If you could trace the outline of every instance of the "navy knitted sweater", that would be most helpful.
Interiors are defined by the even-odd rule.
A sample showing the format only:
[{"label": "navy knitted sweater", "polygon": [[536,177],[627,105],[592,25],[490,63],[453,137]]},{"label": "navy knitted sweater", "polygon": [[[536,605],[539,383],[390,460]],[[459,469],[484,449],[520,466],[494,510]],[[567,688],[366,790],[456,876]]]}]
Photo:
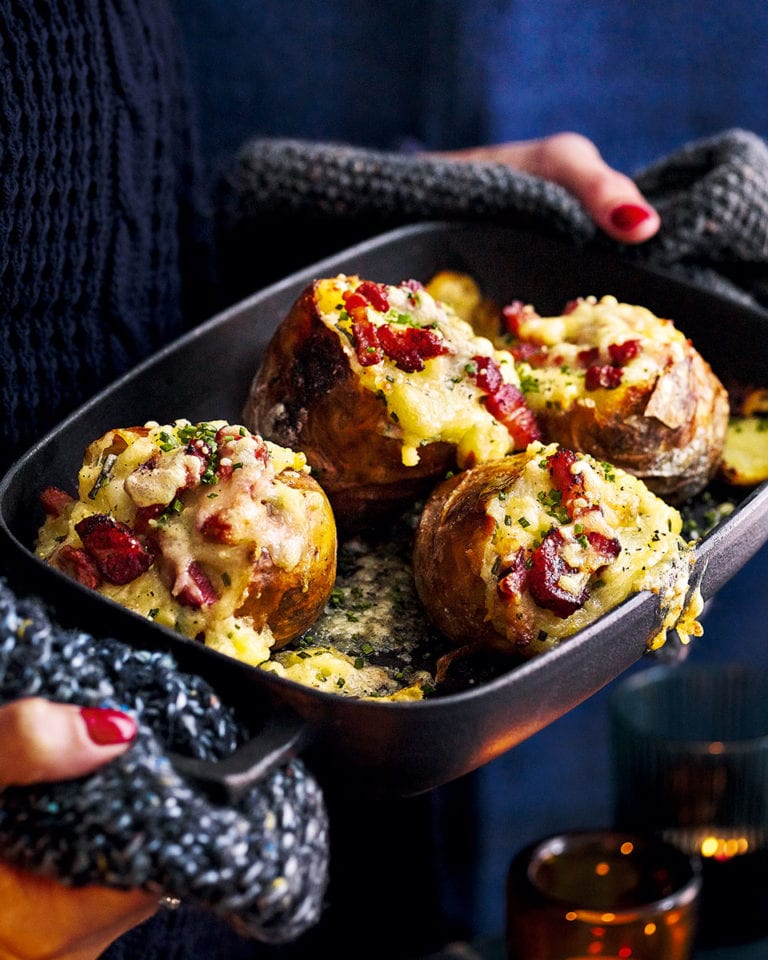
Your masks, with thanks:
[{"label": "navy knitted sweater", "polygon": [[0,470],[69,410],[181,330],[184,318],[182,275],[200,275],[185,262],[194,252],[192,203],[194,151],[173,19],[159,0],[69,2],[65,0],[1,0],[0,5],[0,385]]}]

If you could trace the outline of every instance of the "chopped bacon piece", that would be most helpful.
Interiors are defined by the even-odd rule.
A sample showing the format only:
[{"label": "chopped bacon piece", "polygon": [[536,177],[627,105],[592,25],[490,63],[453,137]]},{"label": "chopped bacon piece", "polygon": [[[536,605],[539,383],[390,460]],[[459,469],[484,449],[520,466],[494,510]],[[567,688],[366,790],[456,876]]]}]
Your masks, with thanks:
[{"label": "chopped bacon piece", "polygon": [[355,348],[358,361],[362,366],[369,366],[381,362],[384,354],[380,344],[376,326],[370,320],[364,319],[358,321],[354,321],[352,326],[355,339]]},{"label": "chopped bacon piece", "polygon": [[59,517],[65,508],[74,502],[74,497],[62,490],[53,486],[49,486],[42,491],[39,496],[39,501],[46,514],[53,517]]},{"label": "chopped bacon piece", "polygon": [[367,310],[369,306],[382,313],[386,313],[389,309],[389,305],[384,286],[371,281],[363,281],[355,290],[342,292],[342,299],[345,308],[354,321],[359,322],[367,321]]},{"label": "chopped bacon piece", "polygon": [[102,579],[95,563],[85,550],[76,548],[69,544],[64,544],[50,559],[51,565],[62,571],[85,586],[91,589],[98,589],[102,583]]},{"label": "chopped bacon piece", "polygon": [[513,300],[502,308],[501,312],[506,332],[517,338],[520,338],[520,331],[521,323],[529,313],[525,312],[525,304],[520,300]]},{"label": "chopped bacon piece", "polygon": [[540,439],[541,433],[534,414],[527,405],[524,397],[520,390],[512,384],[504,383],[496,392],[486,398],[486,406],[493,417],[505,426],[514,442],[515,449],[523,449],[531,442]]},{"label": "chopped bacon piece", "polygon": [[631,360],[635,358],[640,352],[640,341],[636,339],[631,339],[619,344],[610,344],[608,347],[608,352],[613,365],[619,367],[626,365]]},{"label": "chopped bacon piece", "polygon": [[499,365],[494,358],[486,356],[474,356],[472,360],[476,368],[476,372],[474,378],[478,386],[490,394],[494,394],[501,387],[504,382]]},{"label": "chopped bacon piece", "polygon": [[365,297],[353,291],[344,291],[342,294],[342,301],[347,312],[355,319],[361,320],[366,318],[369,304]]},{"label": "chopped bacon piece", "polygon": [[146,507],[142,507],[137,509],[133,519],[133,529],[136,534],[140,536],[144,536],[150,533],[151,529],[150,523],[162,515],[166,507],[160,503]]},{"label": "chopped bacon piece", "polygon": [[440,333],[432,329],[416,327],[405,327],[401,329],[386,324],[379,327],[377,331],[379,340],[385,352],[395,363],[398,368],[408,373],[422,371],[425,365],[424,361],[440,355],[447,354],[449,350]]},{"label": "chopped bacon piece", "polygon": [[516,449],[524,448],[532,441],[540,438],[540,432],[533,413],[528,407],[521,391],[515,386],[504,381],[499,364],[493,357],[483,356],[476,356],[471,359],[475,365],[474,379],[478,386],[489,395],[484,399],[486,407],[493,417],[506,427],[515,444]]},{"label": "chopped bacon piece", "polygon": [[78,522],[75,527],[85,550],[94,562],[104,580],[116,585],[121,585],[131,582],[147,570],[153,562],[153,556],[141,543],[129,526],[105,514],[94,514]]},{"label": "chopped bacon piece", "polygon": [[516,361],[521,362],[525,362],[535,367],[540,367],[547,366],[551,364],[550,356],[547,350],[541,346],[530,341],[522,341],[510,347],[510,352]]},{"label": "chopped bacon piece", "polygon": [[593,365],[586,370],[585,379],[585,385],[587,390],[595,390],[599,388],[614,389],[620,385],[623,377],[623,373],[621,368],[609,365]]},{"label": "chopped bacon piece", "polygon": [[593,347],[582,350],[577,353],[577,361],[582,368],[587,368],[596,364],[599,357],[599,347]]},{"label": "chopped bacon piece", "polygon": [[515,555],[511,565],[504,570],[498,581],[498,590],[501,596],[510,599],[520,597],[525,588],[528,574],[524,551],[521,547]]},{"label": "chopped bacon piece", "polygon": [[211,514],[205,519],[200,528],[200,532],[206,539],[220,543],[229,543],[233,541],[233,530],[231,522],[224,518],[224,510]]},{"label": "chopped bacon piece", "polygon": [[579,473],[573,473],[572,468],[577,459],[576,452],[561,447],[549,458],[548,469],[554,486],[561,494],[561,504],[568,512],[569,517],[573,520],[572,507],[574,499],[584,497],[584,485],[583,476]]},{"label": "chopped bacon piece", "polygon": [[581,608],[590,595],[586,583],[576,595],[561,586],[560,582],[562,575],[579,573],[563,559],[561,552],[565,541],[559,530],[553,529],[543,539],[540,545],[532,553],[528,580],[531,596],[540,607],[550,610],[563,619]]},{"label": "chopped bacon piece", "polygon": [[618,557],[621,551],[621,546],[620,541],[616,538],[610,538],[596,531],[592,531],[585,534],[592,550],[598,559],[603,559],[604,563],[600,566],[594,568],[594,572],[598,572]]},{"label": "chopped bacon piece", "polygon": [[217,601],[218,597],[211,582],[198,562],[193,560],[188,565],[182,576],[177,581],[174,592],[178,601],[183,605],[195,607],[209,606]]},{"label": "chopped bacon piece", "polygon": [[355,293],[367,300],[375,310],[385,314],[389,310],[390,306],[384,285],[371,281],[363,281],[356,289]]}]

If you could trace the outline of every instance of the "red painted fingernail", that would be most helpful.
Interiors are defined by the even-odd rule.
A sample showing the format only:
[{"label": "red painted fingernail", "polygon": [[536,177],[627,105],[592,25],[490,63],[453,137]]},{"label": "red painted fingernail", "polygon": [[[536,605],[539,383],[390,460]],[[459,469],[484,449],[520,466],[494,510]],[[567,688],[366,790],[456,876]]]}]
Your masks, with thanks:
[{"label": "red painted fingernail", "polygon": [[623,231],[631,231],[652,215],[647,208],[633,204],[625,204],[617,207],[610,213],[610,219],[613,226],[617,229]]},{"label": "red painted fingernail", "polygon": [[125,713],[109,708],[82,708],[80,712],[85,723],[89,737],[95,743],[99,745],[112,745],[129,742],[135,737],[137,730],[136,722]]}]

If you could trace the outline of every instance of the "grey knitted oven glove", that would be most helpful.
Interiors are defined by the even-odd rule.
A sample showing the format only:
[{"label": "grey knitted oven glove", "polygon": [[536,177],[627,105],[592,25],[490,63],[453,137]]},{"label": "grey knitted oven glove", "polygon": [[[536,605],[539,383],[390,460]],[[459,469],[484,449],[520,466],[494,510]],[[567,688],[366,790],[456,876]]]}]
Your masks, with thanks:
[{"label": "grey knitted oven glove", "polygon": [[429,155],[405,154],[291,140],[255,140],[243,147],[233,179],[233,215],[244,217],[275,212],[283,216],[335,221],[369,228],[373,220],[383,227],[416,220],[453,218],[505,222],[514,214],[516,222],[542,226],[551,232],[586,238],[593,232],[589,219],[571,194],[554,184],[515,171],[502,164],[456,162]]},{"label": "grey knitted oven glove", "polygon": [[253,290],[350,245],[406,223],[434,220],[470,220],[515,225],[583,243],[595,234],[593,223],[573,196],[555,184],[516,172],[501,164],[453,162],[439,158],[293,140],[253,140],[242,148],[234,168],[222,182],[217,199],[217,228],[218,272],[229,299],[247,296]]},{"label": "grey knitted oven glove", "polygon": [[138,722],[138,735],[127,752],[90,775],[73,780],[30,787],[8,787],[0,795],[0,849],[4,860],[75,886],[97,883],[123,889],[136,887],[207,909],[228,921],[239,933],[274,943],[292,941],[319,920],[327,882],[328,860],[328,823],[321,789],[300,760],[293,760],[271,774],[235,802],[219,805],[176,773],[166,756],[170,752],[206,759],[218,759],[234,750],[245,736],[234,716],[203,680],[179,671],[172,657],[166,653],[137,651],[124,644],[58,628],[37,599],[18,600],[0,579],[0,703],[29,694],[87,706],[107,706],[130,712]]},{"label": "grey knitted oven glove", "polygon": [[700,285],[751,304],[768,305],[768,144],[755,134],[740,130],[732,130],[686,145],[636,176],[636,183],[661,214],[663,228],[654,239],[624,252],[642,262],[662,268]]},{"label": "grey knitted oven glove", "polygon": [[[600,233],[576,199],[561,186],[499,164],[454,162],[426,155],[401,154],[292,140],[253,140],[244,146],[218,197],[223,273],[244,295],[266,281],[377,233],[407,223],[428,220],[458,220],[505,224],[554,236],[580,246],[603,249],[667,271],[740,300],[768,303],[768,149],[762,139],[747,131],[731,130],[685,146],[636,176],[637,183],[663,217],[659,236],[635,247],[617,243]],[[260,267],[272,273],[259,276]]]}]

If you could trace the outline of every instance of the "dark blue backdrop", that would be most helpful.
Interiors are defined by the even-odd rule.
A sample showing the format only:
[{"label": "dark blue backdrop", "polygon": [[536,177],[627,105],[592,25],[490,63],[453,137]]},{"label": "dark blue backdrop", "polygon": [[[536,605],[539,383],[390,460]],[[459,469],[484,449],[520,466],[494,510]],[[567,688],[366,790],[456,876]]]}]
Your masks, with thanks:
[{"label": "dark blue backdrop", "polygon": [[768,5],[760,0],[611,0],[597,3],[572,0],[389,0],[379,3],[299,0],[176,0],[188,48],[203,121],[202,143],[209,158],[225,156],[253,133],[341,140],[378,147],[391,147],[412,140],[437,148],[536,137],[570,127],[597,141],[608,161],[629,173],[691,138],[737,125],[768,135],[765,82],[768,59]]}]

